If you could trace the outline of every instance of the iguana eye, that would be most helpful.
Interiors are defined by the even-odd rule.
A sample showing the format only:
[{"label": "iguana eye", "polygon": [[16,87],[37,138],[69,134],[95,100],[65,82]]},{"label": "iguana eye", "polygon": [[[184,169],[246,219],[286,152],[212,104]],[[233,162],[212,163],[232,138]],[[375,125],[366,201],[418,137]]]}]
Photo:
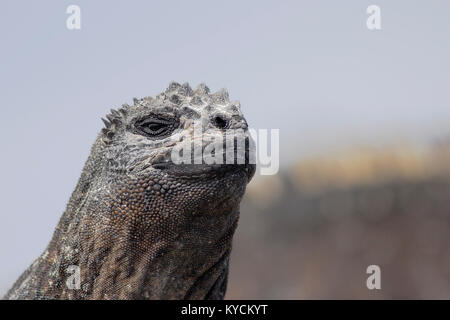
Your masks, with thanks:
[{"label": "iguana eye", "polygon": [[159,122],[153,121],[155,122],[150,122],[141,124],[141,128],[145,133],[156,135],[162,133],[167,129],[170,124],[171,123],[166,123],[158,121]]},{"label": "iguana eye", "polygon": [[137,133],[144,135],[151,138],[157,138],[167,136],[171,134],[175,130],[177,122],[172,119],[166,119],[154,117],[148,117],[143,119],[137,120],[134,125]]}]

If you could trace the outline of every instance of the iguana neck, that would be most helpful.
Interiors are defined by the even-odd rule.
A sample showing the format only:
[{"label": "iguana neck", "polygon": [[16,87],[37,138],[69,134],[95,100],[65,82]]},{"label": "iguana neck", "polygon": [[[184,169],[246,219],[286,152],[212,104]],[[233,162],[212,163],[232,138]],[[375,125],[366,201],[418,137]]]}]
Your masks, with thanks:
[{"label": "iguana neck", "polygon": [[[71,200],[55,231],[53,238],[45,251],[16,283],[5,298],[34,299],[222,299],[225,294],[232,237],[237,225],[239,213],[237,207],[218,216],[213,213],[199,215],[192,219],[189,229],[181,230],[174,226],[172,231],[160,230],[135,218],[134,224],[127,220],[120,224],[120,219],[112,219],[116,207],[104,201],[112,191],[107,189],[99,189],[92,193],[92,185],[83,201],[79,201],[78,194],[73,195]],[[73,281],[74,268],[79,268],[80,276],[79,289]],[[132,212],[127,209],[124,216],[135,217],[150,214],[147,212]],[[97,212],[109,212],[107,220]]]}]

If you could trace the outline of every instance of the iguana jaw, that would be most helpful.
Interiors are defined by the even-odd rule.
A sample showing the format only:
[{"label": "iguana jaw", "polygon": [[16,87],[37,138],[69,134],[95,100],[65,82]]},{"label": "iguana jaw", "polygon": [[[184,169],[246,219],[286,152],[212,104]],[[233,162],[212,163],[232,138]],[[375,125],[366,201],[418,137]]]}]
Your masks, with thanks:
[{"label": "iguana jaw", "polygon": [[210,165],[202,164],[175,164],[171,162],[161,162],[159,163],[153,164],[153,168],[160,170],[170,175],[182,177],[188,179],[196,179],[201,177],[206,178],[217,178],[222,175],[231,174],[237,174],[240,172],[244,172],[247,178],[247,183],[249,182],[255,173],[256,167],[254,164],[214,164]]}]

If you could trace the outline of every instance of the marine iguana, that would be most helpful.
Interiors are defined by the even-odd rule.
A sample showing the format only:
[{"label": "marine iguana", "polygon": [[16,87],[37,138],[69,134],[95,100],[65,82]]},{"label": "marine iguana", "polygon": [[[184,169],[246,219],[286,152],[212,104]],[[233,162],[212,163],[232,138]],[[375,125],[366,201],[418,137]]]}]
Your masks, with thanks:
[{"label": "marine iguana", "polygon": [[[241,129],[247,142],[245,147],[248,152],[251,139],[238,102],[229,101],[228,94],[224,89],[212,94],[204,83],[193,90],[187,83],[182,85],[172,82],[165,91],[153,98],[134,99],[134,106],[124,105],[106,116],[105,125],[95,141],[76,187],[45,251],[20,277],[3,299],[222,299],[225,295],[232,238],[238,222],[239,204],[247,185],[255,171],[255,166],[247,161],[243,164],[176,164],[170,159],[174,147],[193,143],[193,122],[202,123],[201,137],[205,140],[224,133],[227,129]],[[66,284],[69,266],[80,267],[80,289],[69,288]]]}]

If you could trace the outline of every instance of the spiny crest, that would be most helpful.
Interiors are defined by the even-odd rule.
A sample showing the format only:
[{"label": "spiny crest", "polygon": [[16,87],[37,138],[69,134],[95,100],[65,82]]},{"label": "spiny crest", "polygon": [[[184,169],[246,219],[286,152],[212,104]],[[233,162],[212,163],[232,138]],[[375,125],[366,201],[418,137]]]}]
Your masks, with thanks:
[{"label": "spiny crest", "polygon": [[212,93],[212,97],[215,102],[219,102],[224,103],[229,102],[229,95],[226,89],[220,89],[220,90],[213,94]]},{"label": "spiny crest", "polygon": [[111,109],[109,114],[106,115],[106,119],[102,118],[101,119],[103,122],[105,126],[102,130],[103,136],[103,140],[105,143],[109,143],[113,137],[116,131],[117,127],[118,127],[123,123],[124,117],[128,114],[130,106],[126,104],[125,103],[122,107],[117,110],[113,109]]},{"label": "spiny crest", "polygon": [[180,84],[176,82],[171,82],[166,90],[161,94],[156,97],[161,100],[169,99],[172,103],[177,104],[181,104],[184,102],[189,102],[193,101],[195,105],[202,101],[206,103],[225,103],[229,102],[229,97],[228,93],[226,89],[221,89],[215,93],[210,94],[210,89],[203,83],[197,86],[194,90],[190,87],[188,83]]}]

